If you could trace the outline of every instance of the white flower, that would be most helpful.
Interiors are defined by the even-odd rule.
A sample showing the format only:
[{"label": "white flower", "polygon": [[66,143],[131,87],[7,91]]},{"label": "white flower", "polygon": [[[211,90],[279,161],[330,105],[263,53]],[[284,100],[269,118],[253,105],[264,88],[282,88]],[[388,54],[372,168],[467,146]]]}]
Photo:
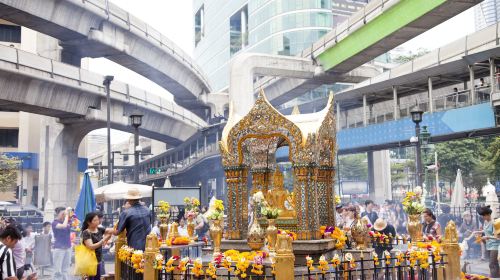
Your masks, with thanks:
[{"label": "white flower", "polygon": [[253,201],[257,203],[262,203],[263,199],[264,201],[264,196],[262,192],[260,191],[256,192],[253,196]]},{"label": "white flower", "polygon": [[319,260],[321,261],[325,261],[326,260],[324,256],[322,255]]},{"label": "white flower", "polygon": [[423,191],[421,186],[417,186],[414,190],[415,194],[420,196],[421,194],[422,196]]}]

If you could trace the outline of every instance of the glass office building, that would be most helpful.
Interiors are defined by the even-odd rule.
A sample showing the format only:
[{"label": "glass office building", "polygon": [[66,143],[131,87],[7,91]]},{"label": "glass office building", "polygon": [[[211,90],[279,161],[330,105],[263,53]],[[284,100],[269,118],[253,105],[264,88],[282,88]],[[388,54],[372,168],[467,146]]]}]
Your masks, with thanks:
[{"label": "glass office building", "polygon": [[475,21],[475,26],[476,30],[479,30],[496,23],[500,20],[500,0],[485,0],[474,7]]},{"label": "glass office building", "polygon": [[195,27],[195,45],[194,56],[197,62],[208,76],[214,90],[219,91],[226,89],[229,84],[229,67],[231,59],[240,52],[254,52],[281,55],[296,55],[316,41],[332,29],[343,17],[348,16],[364,5],[367,1],[331,0],[240,0],[222,1],[194,0],[193,11]]}]

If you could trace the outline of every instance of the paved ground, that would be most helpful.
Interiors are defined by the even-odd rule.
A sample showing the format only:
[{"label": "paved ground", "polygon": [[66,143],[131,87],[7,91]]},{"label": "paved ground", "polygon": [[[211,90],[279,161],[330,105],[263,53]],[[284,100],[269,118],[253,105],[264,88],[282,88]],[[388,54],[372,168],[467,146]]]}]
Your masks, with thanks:
[{"label": "paved ground", "polygon": [[[46,268],[48,269],[44,269],[43,274],[45,275],[42,275],[42,271],[40,270],[36,271],[38,272],[38,279],[45,280],[52,280],[53,278],[53,272],[51,268]],[[106,262],[105,265],[105,269],[107,272],[112,271],[114,271],[114,263],[112,262]],[[72,280],[81,280],[81,278],[76,276],[72,276],[74,267],[72,265],[69,271],[70,271],[70,275]]]}]

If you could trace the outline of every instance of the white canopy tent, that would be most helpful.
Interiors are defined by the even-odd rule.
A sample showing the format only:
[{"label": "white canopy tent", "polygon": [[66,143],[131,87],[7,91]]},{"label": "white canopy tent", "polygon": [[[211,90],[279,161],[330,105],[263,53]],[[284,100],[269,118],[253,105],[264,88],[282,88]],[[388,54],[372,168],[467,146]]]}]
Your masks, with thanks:
[{"label": "white canopy tent", "polygon": [[137,184],[131,184],[120,181],[115,183],[103,186],[94,190],[95,197],[97,202],[102,202],[114,200],[125,199],[125,196],[130,189],[135,188],[139,190],[143,197],[152,197],[152,186]]},{"label": "white canopy tent", "polygon": [[458,169],[453,191],[452,193],[451,202],[451,207],[455,207],[458,209],[464,209],[465,207],[465,191],[462,178],[461,170],[459,169]]}]

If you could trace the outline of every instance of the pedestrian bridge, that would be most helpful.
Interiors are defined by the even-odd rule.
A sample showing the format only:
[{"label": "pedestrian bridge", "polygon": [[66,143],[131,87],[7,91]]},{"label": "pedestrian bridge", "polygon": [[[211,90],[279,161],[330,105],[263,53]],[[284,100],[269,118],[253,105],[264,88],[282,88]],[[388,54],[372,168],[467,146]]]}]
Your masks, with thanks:
[{"label": "pedestrian bridge", "polygon": [[173,94],[177,103],[189,109],[205,107],[198,99],[200,95],[211,91],[209,83],[205,76],[190,56],[177,46],[170,40],[141,20],[107,0],[46,0],[42,1],[22,0],[0,0],[0,18],[18,24],[59,39],[63,49],[62,57],[64,62],[79,66],[81,57],[104,57],[138,73],[158,84]]},{"label": "pedestrian bridge", "polygon": [[311,58],[324,68],[325,74],[315,79],[306,80],[302,79],[290,79],[278,77],[267,77],[260,80],[256,83],[256,90],[264,89],[269,100],[273,105],[277,106],[303,94],[308,90],[314,89],[323,84],[331,84],[336,82],[349,81],[358,76],[370,77],[372,71],[363,67],[353,70],[365,63],[394,48],[482,1],[483,0],[431,0],[427,1],[413,0],[381,0],[379,1],[369,1],[367,5],[354,14],[300,54],[303,58]]}]

